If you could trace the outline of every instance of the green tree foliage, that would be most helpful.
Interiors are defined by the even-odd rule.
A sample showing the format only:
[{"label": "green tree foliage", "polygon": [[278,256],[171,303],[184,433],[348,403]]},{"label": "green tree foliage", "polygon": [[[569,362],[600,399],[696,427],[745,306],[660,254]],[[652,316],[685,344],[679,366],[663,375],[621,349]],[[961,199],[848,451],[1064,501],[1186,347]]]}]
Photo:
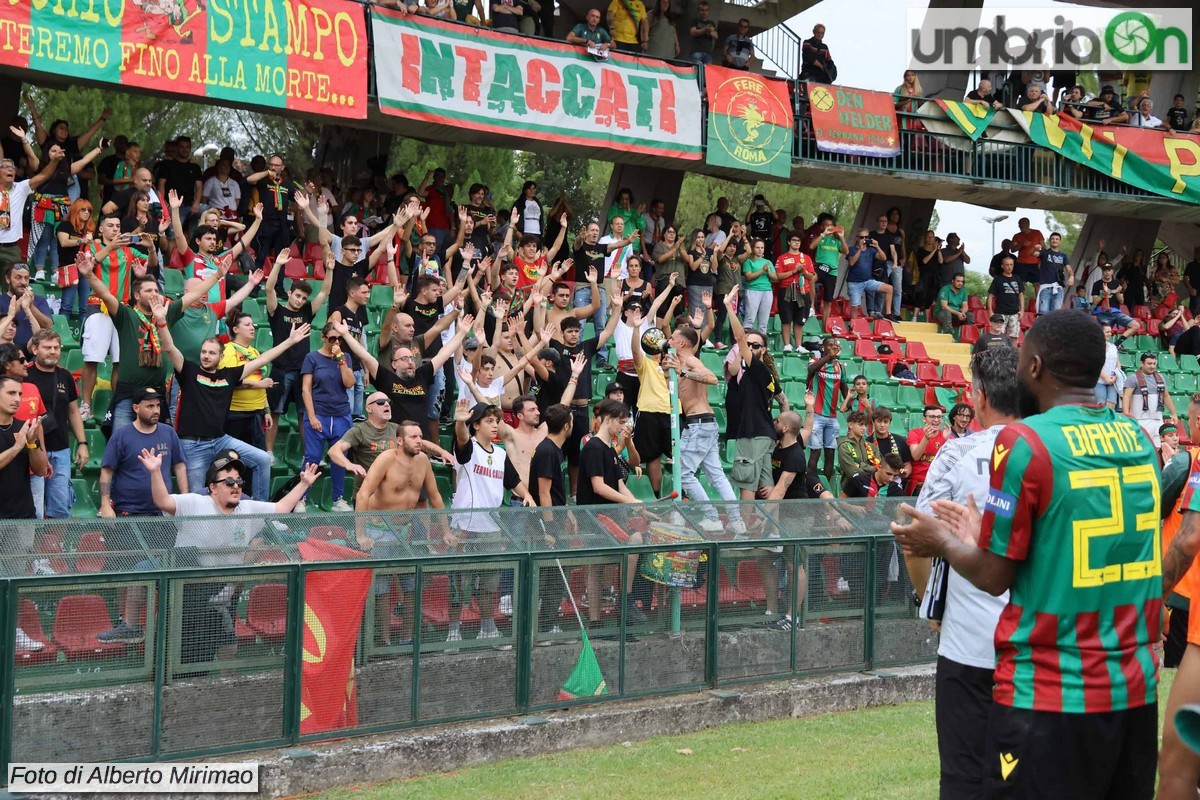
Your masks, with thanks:
[{"label": "green tree foliage", "polygon": [[773,208],[787,211],[789,221],[796,216],[802,216],[806,225],[811,224],[821,212],[830,212],[843,224],[852,224],[862,194],[855,192],[804,187],[770,182],[755,184],[743,184],[692,174],[685,178],[674,218],[675,223],[683,228],[702,228],[708,214],[715,210],[718,198],[725,197],[729,199],[729,212],[743,219],[755,194],[763,194]]},{"label": "green tree foliage", "polygon": [[466,202],[468,188],[475,183],[482,183],[490,189],[497,208],[509,207],[515,199],[519,184],[513,153],[499,148],[471,145],[438,145],[417,140],[394,137],[389,162],[389,174],[403,172],[415,188],[427,174],[439,167],[447,170],[447,183],[455,187],[455,200]]},{"label": "green tree foliage", "polygon": [[1067,253],[1073,253],[1086,218],[1086,214],[1078,213],[1045,211],[1046,229],[1045,233],[1047,237],[1051,232],[1059,232],[1062,237],[1061,249]]}]

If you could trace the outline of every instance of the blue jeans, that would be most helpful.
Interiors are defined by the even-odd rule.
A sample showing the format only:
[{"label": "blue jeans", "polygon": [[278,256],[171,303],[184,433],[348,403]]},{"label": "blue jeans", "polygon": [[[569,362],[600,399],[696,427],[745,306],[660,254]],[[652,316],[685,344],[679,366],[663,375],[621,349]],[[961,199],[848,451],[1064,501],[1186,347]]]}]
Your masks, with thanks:
[{"label": "blue jeans", "polygon": [[1037,312],[1039,315],[1060,309],[1065,304],[1066,296],[1065,290],[1061,286],[1055,285],[1053,287],[1049,286],[1044,287],[1039,290],[1037,298]]},{"label": "blue jeans", "polygon": [[695,52],[691,54],[693,62],[697,64],[713,64],[713,57],[711,52]]},{"label": "blue jeans", "polygon": [[353,386],[346,389],[348,399],[351,409],[352,416],[359,416],[364,414],[365,402],[365,371],[361,368],[353,371],[355,382]]},{"label": "blue jeans", "polygon": [[[434,379],[429,389],[427,396],[427,404],[426,413],[429,420],[438,420],[440,416],[442,401],[446,387],[446,378],[444,370],[440,368],[434,372]],[[413,420],[419,422],[421,420]]]},{"label": "blue jeans", "polygon": [[71,480],[71,449],[64,449],[46,453],[54,474],[49,479],[37,476],[30,476],[30,486],[34,499],[37,518],[66,518],[70,517],[75,498]]},{"label": "blue jeans", "polygon": [[1097,403],[1102,404],[1110,403],[1114,407],[1119,407],[1120,401],[1120,396],[1116,384],[1111,385],[1098,381],[1094,389],[1094,393],[1096,398]]},{"label": "blue jeans", "polygon": [[41,235],[37,240],[29,255],[29,261],[34,272],[38,269],[52,269],[60,267],[59,260],[58,243],[56,233],[56,225],[43,225]]},{"label": "blue jeans", "polygon": [[216,455],[232,448],[253,472],[252,499],[264,501],[269,500],[270,474],[273,458],[271,454],[226,434],[208,441],[199,441],[192,439],[180,439],[185,459],[189,489],[193,493],[200,492],[204,485],[205,474]]},{"label": "blue jeans", "polygon": [[[309,425],[306,413],[301,412],[299,422],[303,430],[304,446],[304,466],[320,463],[328,447],[339,440],[352,426],[351,416],[334,416],[318,415],[317,419],[322,424],[322,431],[317,431]],[[344,492],[345,468],[331,463],[330,468],[330,475],[332,482],[332,501],[341,500]]]},{"label": "blue jeans", "polygon": [[66,287],[62,289],[60,313],[71,318],[81,318],[87,308],[87,300],[90,294],[90,287],[82,278],[76,285]]},{"label": "blue jeans", "polygon": [[[603,287],[599,287],[601,298],[599,307],[592,317],[592,321],[595,329],[595,334],[597,337],[607,324],[609,311],[608,300],[606,291]],[[589,305],[592,300],[590,285],[583,283],[576,286],[573,297],[572,303],[573,309]],[[602,356],[604,351],[601,351]]]},{"label": "blue jeans", "polygon": [[838,436],[840,432],[840,425],[836,416],[831,417],[815,414],[812,432],[809,443],[810,450],[817,449],[836,449]]},{"label": "blue jeans", "polygon": [[111,407],[112,419],[112,431],[114,433],[126,425],[132,424],[134,417],[131,398],[126,398],[115,403]]},{"label": "blue jeans", "polygon": [[[711,484],[723,501],[734,501],[738,499],[727,477],[720,459],[720,446],[718,425],[714,422],[691,423],[683,428],[680,435],[680,470],[681,486],[692,502],[707,503],[710,499],[697,478],[698,470],[703,469]],[[715,509],[707,504],[704,508],[704,515],[710,519],[719,519]],[[729,507],[731,519],[741,519],[740,511],[736,505]]]}]

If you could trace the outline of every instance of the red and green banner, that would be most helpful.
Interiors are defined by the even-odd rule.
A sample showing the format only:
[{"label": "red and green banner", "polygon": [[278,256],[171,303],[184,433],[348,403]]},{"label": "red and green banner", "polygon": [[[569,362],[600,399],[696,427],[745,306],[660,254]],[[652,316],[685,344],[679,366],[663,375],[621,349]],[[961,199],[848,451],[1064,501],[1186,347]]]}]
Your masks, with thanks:
[{"label": "red and green banner", "polygon": [[153,90],[188,97],[198,97],[347,118],[366,118],[367,40],[362,6],[348,0],[146,0],[126,2],[122,0],[11,0],[0,5],[0,65]]},{"label": "red and green banner", "polygon": [[1200,137],[1155,129],[1108,125],[1093,125],[1068,115],[1046,115],[1032,112],[1010,111],[1012,117],[1034,143],[1119,181],[1165,197],[1200,204]]},{"label": "red and green banner", "polygon": [[[357,726],[357,701],[354,680],[354,656],[367,595],[372,583],[372,571],[368,569],[311,571],[305,574],[305,596],[302,670],[301,675],[301,734],[311,734]],[[361,552],[325,541],[308,539],[297,546],[304,561],[326,561],[366,557]]]},{"label": "red and green banner", "polygon": [[705,69],[706,94],[709,108],[708,125],[707,164],[752,170],[779,177],[790,177],[794,132],[792,106],[789,96],[787,83],[743,71],[708,65]]},{"label": "red and green banner", "polygon": [[901,152],[894,98],[891,93],[870,91],[848,87],[808,83],[808,94],[813,128],[818,150],[872,157],[895,157]]},{"label": "red and green banner", "polygon": [[371,12],[377,91],[380,107],[384,114],[435,124],[471,129],[521,138],[693,161],[701,158],[701,105],[694,67],[615,53],[599,63],[585,49],[562,42],[527,39],[425,17],[408,17],[378,5]]}]

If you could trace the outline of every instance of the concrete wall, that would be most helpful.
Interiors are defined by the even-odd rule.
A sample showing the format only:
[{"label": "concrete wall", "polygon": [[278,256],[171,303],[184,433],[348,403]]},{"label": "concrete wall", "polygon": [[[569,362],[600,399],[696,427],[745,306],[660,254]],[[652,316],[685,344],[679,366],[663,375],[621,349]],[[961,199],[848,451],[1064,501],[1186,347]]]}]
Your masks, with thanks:
[{"label": "concrete wall", "polygon": [[[17,695],[13,723],[13,761],[112,761],[149,756],[154,686],[147,684],[67,692]],[[269,740],[282,736],[283,674],[281,669],[252,675],[182,681],[164,687],[163,754],[199,748]],[[515,714],[516,653],[488,648],[453,654],[425,654],[420,661],[420,714],[425,722],[471,714],[502,716]],[[678,638],[651,635],[625,644],[625,691],[647,691],[660,687],[703,684],[705,648],[703,633],[693,632]],[[403,657],[360,665],[356,675],[360,725],[399,725],[411,722],[412,659]],[[720,633],[719,672],[723,682],[788,671],[789,635],[759,628]],[[797,631],[798,669],[806,673],[862,668],[863,632],[861,620],[814,625]],[[903,618],[876,621],[876,663],[891,664],[933,661],[937,643],[922,620]],[[566,643],[533,650],[531,703],[550,704],[578,658],[579,644]],[[617,692],[619,643],[597,640],[593,645],[611,692]]]},{"label": "concrete wall", "polygon": [[[635,205],[644,203],[648,206],[653,199],[662,199],[665,204],[665,218],[670,221],[674,216],[685,174],[683,170],[620,164],[615,164],[606,193],[603,207],[606,211],[621,188],[630,188],[635,199]],[[603,218],[600,225],[604,228]]]},{"label": "concrete wall", "polygon": [[1071,256],[1072,263],[1078,266],[1093,265],[1102,240],[1110,260],[1115,260],[1125,245],[1131,255],[1137,249],[1144,250],[1148,265],[1151,259],[1152,252],[1161,224],[1158,220],[1143,220],[1092,214],[1087,217]]}]

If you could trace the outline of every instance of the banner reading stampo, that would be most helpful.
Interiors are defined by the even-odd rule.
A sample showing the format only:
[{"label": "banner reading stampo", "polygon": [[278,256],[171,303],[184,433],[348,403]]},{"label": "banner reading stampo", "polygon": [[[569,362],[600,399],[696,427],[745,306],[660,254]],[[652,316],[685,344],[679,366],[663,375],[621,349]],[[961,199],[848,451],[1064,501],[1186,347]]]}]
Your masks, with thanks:
[{"label": "banner reading stampo", "polygon": [[694,67],[636,58],[614,52],[606,62],[598,62],[583,49],[564,43],[527,40],[423,17],[412,20],[386,8],[371,8],[378,97],[381,109],[386,114],[438,124],[461,126],[511,136],[689,160],[701,159],[701,100]]}]

